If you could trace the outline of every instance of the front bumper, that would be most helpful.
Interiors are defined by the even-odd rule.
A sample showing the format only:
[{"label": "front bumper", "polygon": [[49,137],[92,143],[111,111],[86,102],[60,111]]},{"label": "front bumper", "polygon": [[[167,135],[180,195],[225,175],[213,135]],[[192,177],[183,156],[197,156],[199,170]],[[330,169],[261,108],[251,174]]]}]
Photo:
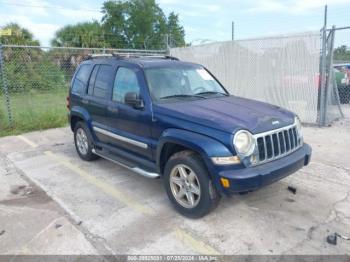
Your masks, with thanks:
[{"label": "front bumper", "polygon": [[230,183],[230,188],[223,188],[223,191],[228,194],[253,191],[277,181],[295,172],[305,166],[309,164],[311,157],[311,147],[305,143],[301,148],[287,156],[267,163],[252,167],[236,170],[226,170],[219,173],[219,177],[228,179]]}]

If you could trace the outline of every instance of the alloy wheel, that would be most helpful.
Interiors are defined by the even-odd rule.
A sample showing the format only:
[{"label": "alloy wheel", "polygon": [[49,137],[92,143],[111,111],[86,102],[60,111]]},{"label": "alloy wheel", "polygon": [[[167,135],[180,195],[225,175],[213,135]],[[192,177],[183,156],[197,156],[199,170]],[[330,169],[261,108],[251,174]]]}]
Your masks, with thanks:
[{"label": "alloy wheel", "polygon": [[170,185],[171,191],[176,201],[182,206],[189,209],[193,208],[197,206],[200,200],[201,192],[199,181],[197,176],[195,172],[189,167],[185,165],[181,164],[174,167],[171,172],[170,177]]},{"label": "alloy wheel", "polygon": [[88,144],[88,139],[85,130],[82,128],[78,128],[76,132],[76,141],[77,147],[79,151],[82,155],[86,155],[88,152],[89,145]]}]

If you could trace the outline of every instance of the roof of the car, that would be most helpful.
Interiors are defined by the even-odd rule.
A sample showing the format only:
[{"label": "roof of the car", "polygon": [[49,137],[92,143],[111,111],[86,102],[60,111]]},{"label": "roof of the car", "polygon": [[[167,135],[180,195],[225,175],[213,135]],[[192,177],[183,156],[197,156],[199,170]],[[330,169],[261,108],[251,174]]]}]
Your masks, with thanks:
[{"label": "roof of the car", "polygon": [[195,68],[202,67],[201,65],[193,63],[181,61],[175,58],[169,57],[115,57],[96,57],[92,59],[87,60],[82,63],[102,64],[125,65],[133,65],[138,67],[147,68],[151,68],[172,67],[193,67]]}]

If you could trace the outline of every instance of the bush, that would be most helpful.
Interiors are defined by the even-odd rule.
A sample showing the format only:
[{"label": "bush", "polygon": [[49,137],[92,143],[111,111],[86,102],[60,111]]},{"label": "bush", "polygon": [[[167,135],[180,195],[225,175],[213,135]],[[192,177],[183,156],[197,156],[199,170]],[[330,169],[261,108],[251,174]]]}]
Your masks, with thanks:
[{"label": "bush", "polygon": [[48,55],[43,51],[36,49],[30,50],[19,48],[11,48],[10,50],[6,50],[5,55],[5,75],[7,79],[9,92],[18,92],[29,91],[33,89],[44,90],[67,88],[67,84],[65,80],[64,74],[57,65],[50,61]]}]

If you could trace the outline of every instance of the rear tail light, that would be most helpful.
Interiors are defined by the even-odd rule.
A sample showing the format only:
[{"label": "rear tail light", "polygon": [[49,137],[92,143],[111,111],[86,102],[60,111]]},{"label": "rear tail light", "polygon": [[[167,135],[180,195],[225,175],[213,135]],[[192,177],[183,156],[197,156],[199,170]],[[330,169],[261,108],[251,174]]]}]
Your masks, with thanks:
[{"label": "rear tail light", "polygon": [[70,110],[70,98],[68,95],[66,98],[67,103],[66,104],[67,109]]}]

